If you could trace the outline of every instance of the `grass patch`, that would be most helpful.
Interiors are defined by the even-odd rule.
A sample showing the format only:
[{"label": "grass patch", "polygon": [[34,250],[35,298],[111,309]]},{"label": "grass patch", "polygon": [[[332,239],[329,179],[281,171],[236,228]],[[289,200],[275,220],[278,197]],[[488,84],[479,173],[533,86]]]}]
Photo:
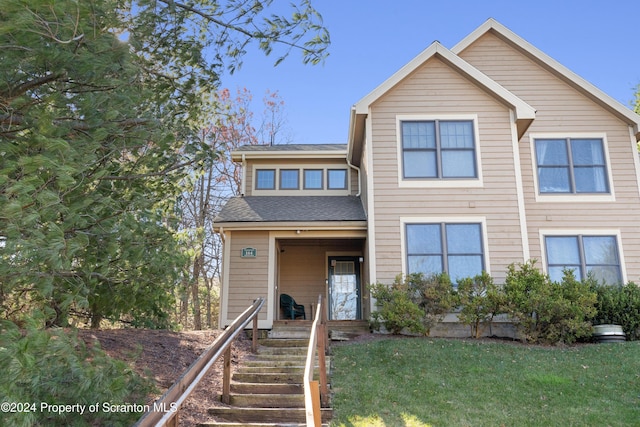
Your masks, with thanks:
[{"label": "grass patch", "polygon": [[332,381],[334,416],[331,426],[361,427],[484,426],[636,426],[640,424],[640,341],[617,344],[583,345],[567,348],[529,346],[512,343],[424,338],[391,338],[333,347]]}]

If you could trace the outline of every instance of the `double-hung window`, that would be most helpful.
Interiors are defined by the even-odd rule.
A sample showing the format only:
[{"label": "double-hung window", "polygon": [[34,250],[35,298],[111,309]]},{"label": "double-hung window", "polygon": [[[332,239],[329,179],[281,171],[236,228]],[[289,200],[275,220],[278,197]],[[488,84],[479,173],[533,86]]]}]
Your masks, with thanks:
[{"label": "double-hung window", "polygon": [[552,281],[561,281],[563,276],[563,270],[568,269],[573,270],[576,278],[580,280],[585,279],[590,273],[597,281],[612,284],[618,284],[622,282],[621,266],[616,235],[568,235],[566,236],[545,236],[545,244],[548,272]]},{"label": "double-hung window", "polygon": [[472,120],[408,120],[401,122],[401,138],[403,178],[408,179],[469,179],[478,177],[477,166],[476,143],[474,137],[474,125]]},{"label": "double-hung window", "polygon": [[543,139],[535,139],[535,152],[536,158],[539,190],[541,194],[557,193],[582,194],[605,194],[610,192],[603,140],[599,138],[547,138]]},{"label": "double-hung window", "polygon": [[485,268],[481,224],[477,223],[413,223],[406,225],[406,249],[408,273],[422,273],[427,275],[446,272],[454,282],[467,277],[473,277],[481,273]]}]

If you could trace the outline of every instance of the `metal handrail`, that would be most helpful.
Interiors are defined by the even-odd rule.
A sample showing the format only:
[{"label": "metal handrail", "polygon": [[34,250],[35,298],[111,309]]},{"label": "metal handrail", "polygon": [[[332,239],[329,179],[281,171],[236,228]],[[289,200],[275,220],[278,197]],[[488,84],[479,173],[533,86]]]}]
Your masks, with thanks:
[{"label": "metal handrail", "polygon": [[178,420],[178,412],[182,404],[196,387],[200,381],[224,352],[225,364],[223,383],[223,401],[226,393],[228,401],[228,385],[230,381],[230,369],[231,346],[232,342],[251,320],[253,320],[253,337],[252,350],[256,352],[257,326],[257,315],[264,304],[264,298],[259,298],[239,316],[230,325],[181,376],[164,394],[163,396],[151,405],[149,409],[133,427],[146,427],[153,426],[157,427],[168,426],[177,426]]},{"label": "metal handrail", "polygon": [[[307,427],[317,427],[321,426],[321,403],[324,407],[327,402],[328,394],[326,368],[326,319],[324,315],[324,310],[322,306],[322,296],[320,295],[318,299],[318,303],[315,318],[312,324],[303,379],[306,421]],[[314,381],[314,366],[316,351],[318,352],[319,377],[320,381]]]}]

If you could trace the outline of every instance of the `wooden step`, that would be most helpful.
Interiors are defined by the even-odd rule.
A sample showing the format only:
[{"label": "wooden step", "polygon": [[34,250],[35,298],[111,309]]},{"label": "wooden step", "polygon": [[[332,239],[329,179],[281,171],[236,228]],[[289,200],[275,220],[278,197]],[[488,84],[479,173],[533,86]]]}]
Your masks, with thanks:
[{"label": "wooden step", "polygon": [[304,388],[303,384],[272,383],[251,383],[233,382],[230,383],[231,392],[239,394],[239,393],[250,394],[254,393],[259,394],[304,394]]},{"label": "wooden step", "polygon": [[248,394],[242,394],[232,393],[230,396],[230,405],[238,407],[261,408],[304,408],[304,394],[260,394],[256,393]]},{"label": "wooden step", "polygon": [[308,349],[309,339],[308,337],[305,339],[296,339],[270,338],[259,340],[259,344],[266,347],[296,347]]},{"label": "wooden step", "polygon": [[[208,409],[209,414],[228,422],[245,423],[259,423],[268,420],[272,423],[306,423],[306,413],[304,408],[261,408],[239,407],[217,407]],[[332,410],[324,407],[321,411],[322,422],[329,422],[332,415]]]},{"label": "wooden step", "polygon": [[262,374],[264,373],[243,373],[237,372],[233,374],[232,380],[237,382],[252,383],[287,383],[298,384],[302,383],[303,378],[303,374],[270,373]]}]

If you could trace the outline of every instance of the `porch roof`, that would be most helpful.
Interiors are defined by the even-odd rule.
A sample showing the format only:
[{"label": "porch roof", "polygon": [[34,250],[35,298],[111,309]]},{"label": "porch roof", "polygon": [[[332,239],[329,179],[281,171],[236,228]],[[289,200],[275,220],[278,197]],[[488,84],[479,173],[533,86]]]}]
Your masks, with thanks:
[{"label": "porch roof", "polygon": [[214,223],[262,222],[292,222],[347,221],[366,221],[366,215],[359,197],[351,196],[248,196],[244,197],[234,197],[229,200],[214,220]]}]

